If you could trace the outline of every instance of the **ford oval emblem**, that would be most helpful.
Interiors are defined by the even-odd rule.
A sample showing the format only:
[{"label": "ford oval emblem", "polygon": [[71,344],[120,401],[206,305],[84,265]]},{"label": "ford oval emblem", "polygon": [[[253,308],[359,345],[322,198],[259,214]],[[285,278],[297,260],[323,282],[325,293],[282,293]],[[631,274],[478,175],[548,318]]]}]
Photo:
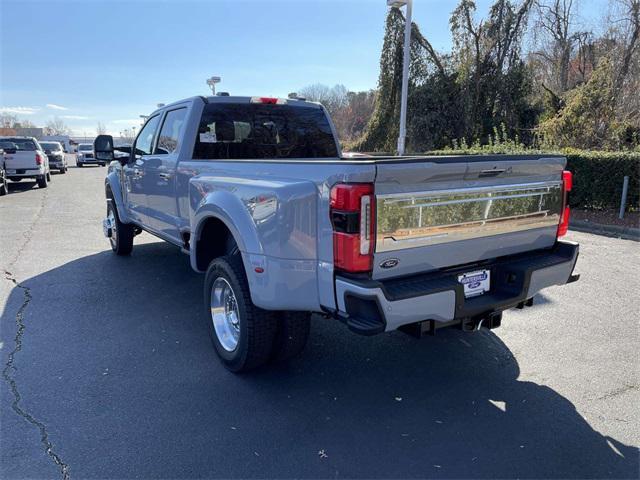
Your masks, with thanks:
[{"label": "ford oval emblem", "polygon": [[390,258],[380,263],[380,267],[384,269],[388,269],[396,267],[399,263],[399,260],[395,258]]}]

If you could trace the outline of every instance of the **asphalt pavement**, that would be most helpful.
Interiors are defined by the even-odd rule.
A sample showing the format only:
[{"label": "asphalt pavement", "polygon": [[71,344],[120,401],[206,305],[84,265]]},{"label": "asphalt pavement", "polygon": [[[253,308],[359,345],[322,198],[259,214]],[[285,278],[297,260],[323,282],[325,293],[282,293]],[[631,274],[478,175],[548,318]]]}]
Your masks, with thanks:
[{"label": "asphalt pavement", "polygon": [[581,243],[580,282],[543,291],[533,308],[506,312],[500,329],[475,333],[442,330],[436,337],[417,340],[398,332],[371,337],[359,337],[334,320],[314,318],[310,340],[303,357],[245,375],[232,375],[220,365],[208,338],[202,304],[202,276],[191,271],[187,255],[145,233],[137,238],[131,258],[115,257],[101,231],[101,221],[105,211],[103,180],[107,168],[70,166],[67,175],[55,175],[47,190],[25,182],[11,184],[10,195],[0,198],[0,350],[2,374],[0,381],[0,478],[257,478],[276,477],[353,478],[533,478],[639,478],[640,408],[639,373],[640,243],[570,231],[568,238]]}]

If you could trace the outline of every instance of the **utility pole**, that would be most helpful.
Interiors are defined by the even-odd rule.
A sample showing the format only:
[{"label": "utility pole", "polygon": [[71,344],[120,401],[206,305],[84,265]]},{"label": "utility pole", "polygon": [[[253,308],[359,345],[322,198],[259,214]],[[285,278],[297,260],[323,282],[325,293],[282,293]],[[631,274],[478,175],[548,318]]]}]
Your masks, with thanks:
[{"label": "utility pole", "polygon": [[398,155],[404,155],[406,143],[406,123],[407,111],[408,83],[410,59],[410,49],[412,17],[412,4],[413,0],[387,0],[387,5],[392,7],[399,8],[406,5],[405,18],[405,23],[403,61],[401,97],[400,127],[398,141],[397,145]]}]

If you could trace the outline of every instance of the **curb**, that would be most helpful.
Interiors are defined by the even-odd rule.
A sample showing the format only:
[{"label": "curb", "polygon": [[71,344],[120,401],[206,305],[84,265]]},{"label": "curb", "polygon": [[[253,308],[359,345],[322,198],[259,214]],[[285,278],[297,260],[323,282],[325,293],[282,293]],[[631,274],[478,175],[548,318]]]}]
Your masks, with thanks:
[{"label": "curb", "polygon": [[570,222],[570,229],[577,231],[608,236],[614,236],[620,238],[638,241],[640,241],[640,228],[626,227],[611,225],[607,225],[584,221],[577,220]]}]

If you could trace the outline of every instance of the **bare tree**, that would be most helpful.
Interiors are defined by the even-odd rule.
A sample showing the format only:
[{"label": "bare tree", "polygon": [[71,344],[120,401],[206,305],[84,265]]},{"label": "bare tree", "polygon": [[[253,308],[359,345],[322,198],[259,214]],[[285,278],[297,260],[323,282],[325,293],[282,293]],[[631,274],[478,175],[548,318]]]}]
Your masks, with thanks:
[{"label": "bare tree", "polygon": [[103,122],[98,122],[96,129],[96,131],[97,135],[101,135],[106,134],[106,128]]},{"label": "bare tree", "polygon": [[304,87],[299,91],[300,95],[308,100],[322,103],[327,109],[331,115],[348,104],[348,89],[343,85],[336,85],[332,87],[318,83]]},{"label": "bare tree", "polygon": [[615,107],[617,119],[630,125],[638,132],[640,132],[640,92],[640,0],[613,0],[611,3],[608,23],[610,27],[606,35],[605,42],[606,54],[613,64],[613,83],[612,102]]},{"label": "bare tree", "polygon": [[4,128],[14,128],[15,124],[19,121],[16,115],[8,113],[1,113],[0,116],[0,126]]},{"label": "bare tree", "polygon": [[26,119],[22,119],[18,118],[15,114],[6,113],[2,113],[0,116],[0,127],[13,129],[16,128],[34,128],[36,124]]},{"label": "bare tree", "polygon": [[624,82],[628,75],[634,59],[637,55],[640,41],[640,0],[616,0],[613,7],[620,12],[617,18],[613,19],[616,26],[614,29],[617,33],[617,40],[623,44],[621,62],[616,77],[615,86],[617,90],[621,90]]},{"label": "bare tree", "polygon": [[48,121],[45,126],[44,131],[45,135],[69,135],[71,132],[70,128],[65,124],[63,120],[56,116],[53,120]]},{"label": "bare tree", "polygon": [[121,143],[126,144],[132,144],[135,138],[135,128],[125,128],[124,130],[120,132],[120,139]]},{"label": "bare tree", "polygon": [[547,73],[548,78],[542,80],[559,95],[570,89],[570,70],[572,59],[580,45],[588,38],[589,33],[577,31],[575,15],[576,16],[577,0],[535,0],[534,40],[537,45],[536,55],[542,58],[549,69]]}]

